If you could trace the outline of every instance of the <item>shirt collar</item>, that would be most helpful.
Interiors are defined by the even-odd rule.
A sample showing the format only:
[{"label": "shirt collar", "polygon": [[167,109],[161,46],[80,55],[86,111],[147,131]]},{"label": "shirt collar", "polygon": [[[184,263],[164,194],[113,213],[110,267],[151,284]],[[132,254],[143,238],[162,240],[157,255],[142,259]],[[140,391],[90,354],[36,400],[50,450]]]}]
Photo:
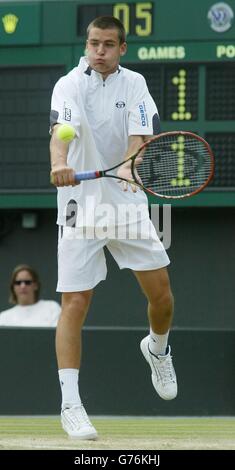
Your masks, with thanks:
[{"label": "shirt collar", "polygon": [[[93,75],[98,78],[103,80],[103,79],[102,75],[98,72],[97,72],[88,65],[84,72],[85,74],[89,76]],[[111,74],[109,74],[105,81],[109,80],[115,77],[121,72],[121,68],[120,65],[119,65],[116,71]]]}]

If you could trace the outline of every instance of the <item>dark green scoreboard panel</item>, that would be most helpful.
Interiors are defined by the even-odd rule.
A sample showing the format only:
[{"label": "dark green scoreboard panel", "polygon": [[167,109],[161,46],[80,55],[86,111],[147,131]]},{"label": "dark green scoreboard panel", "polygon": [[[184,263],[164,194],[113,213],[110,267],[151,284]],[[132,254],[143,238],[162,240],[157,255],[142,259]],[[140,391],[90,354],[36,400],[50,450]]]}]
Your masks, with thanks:
[{"label": "dark green scoreboard panel", "polygon": [[[182,205],[235,205],[235,4],[232,0],[217,3],[210,0],[177,0],[177,4],[171,0],[113,2],[106,0],[101,2],[89,1],[0,2],[0,135],[2,152],[0,179],[1,206],[33,205],[30,195],[34,194],[34,204],[51,206],[55,205],[55,195],[47,177],[49,170],[47,144],[48,138],[47,117],[49,109],[51,91],[54,83],[60,75],[65,73],[78,63],[79,57],[84,54],[85,36],[86,27],[93,18],[100,15],[114,15],[122,21],[128,34],[128,50],[121,64],[142,73],[157,104],[162,122],[162,130],[190,130],[204,136],[209,142],[214,152],[216,160],[215,178],[209,188],[197,196],[176,203]],[[32,147],[34,141],[37,148],[31,158],[28,149]],[[24,88],[19,85],[23,80],[22,75],[27,75]],[[15,97],[18,104],[14,109],[11,96]],[[20,173],[11,180],[10,174],[14,171]],[[34,173],[38,162],[42,171]],[[25,105],[30,94],[31,105]],[[25,150],[27,157],[24,162],[23,154]],[[41,134],[35,134],[38,126]]]},{"label": "dark green scoreboard panel", "polygon": [[85,4],[77,7],[77,36],[85,36],[87,25],[91,22],[93,18],[104,15],[110,15],[119,18],[122,22],[128,35],[136,36],[137,38],[142,37],[140,38],[148,37],[154,34],[154,24],[155,20],[154,15],[154,3],[152,2],[110,3],[99,3],[95,4]]},{"label": "dark green scoreboard panel", "polygon": [[172,65],[141,64],[131,68],[142,73],[146,78],[152,95],[157,103],[162,122],[163,130],[169,130],[180,129],[191,130],[205,137],[210,144],[216,157],[215,176],[210,188],[218,188],[231,191],[235,186],[235,63],[195,65],[188,64]]}]

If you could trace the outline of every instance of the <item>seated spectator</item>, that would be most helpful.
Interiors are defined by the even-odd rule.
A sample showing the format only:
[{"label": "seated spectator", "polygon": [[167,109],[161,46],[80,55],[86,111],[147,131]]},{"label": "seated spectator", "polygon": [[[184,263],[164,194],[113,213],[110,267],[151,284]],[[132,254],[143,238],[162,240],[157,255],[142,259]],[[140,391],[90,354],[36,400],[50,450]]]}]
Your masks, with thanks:
[{"label": "seated spectator", "polygon": [[55,327],[57,324],[61,309],[60,305],[56,302],[52,300],[39,300],[40,288],[40,282],[39,277],[35,270],[27,265],[19,265],[12,272],[10,284],[10,295],[9,302],[17,305],[0,313],[0,326],[40,327]]}]

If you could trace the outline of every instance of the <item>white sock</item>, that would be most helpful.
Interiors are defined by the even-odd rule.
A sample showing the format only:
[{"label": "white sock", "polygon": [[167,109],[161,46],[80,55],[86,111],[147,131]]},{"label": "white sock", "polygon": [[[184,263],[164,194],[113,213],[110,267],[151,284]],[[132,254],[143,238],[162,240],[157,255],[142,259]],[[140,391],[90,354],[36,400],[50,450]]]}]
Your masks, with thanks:
[{"label": "white sock", "polygon": [[67,369],[62,369],[58,370],[61,389],[62,397],[62,410],[68,407],[71,407],[75,405],[79,405],[81,404],[81,400],[79,395],[78,380],[79,371],[78,369],[66,368]]},{"label": "white sock", "polygon": [[150,329],[150,337],[149,348],[152,353],[157,356],[158,355],[165,355],[168,342],[169,331],[168,329],[167,333],[160,335],[156,333],[155,334],[151,328]]}]

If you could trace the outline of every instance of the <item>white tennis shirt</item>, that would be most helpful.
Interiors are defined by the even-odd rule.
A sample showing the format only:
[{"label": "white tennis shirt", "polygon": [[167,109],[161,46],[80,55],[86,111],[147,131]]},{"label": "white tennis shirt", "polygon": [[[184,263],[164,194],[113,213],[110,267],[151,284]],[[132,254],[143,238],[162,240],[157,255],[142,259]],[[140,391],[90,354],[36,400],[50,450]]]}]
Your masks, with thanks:
[{"label": "white tennis shirt", "polygon": [[[128,136],[135,135],[152,135],[157,133],[159,129],[159,120],[157,108],[148,90],[144,77],[140,74],[119,66],[118,70],[103,80],[102,75],[90,68],[86,58],[82,57],[77,67],[58,80],[53,91],[51,105],[51,126],[57,123],[70,124],[76,129],[76,138],[70,143],[68,155],[68,165],[76,171],[103,170],[122,162],[128,147]],[[109,225],[118,225],[127,223],[126,214],[128,212],[128,222],[133,223],[149,216],[147,198],[143,191],[139,189],[134,194],[130,189],[125,193],[116,179],[109,178],[102,178],[97,180],[85,181],[75,187],[66,187],[58,188],[58,213],[57,224],[62,225],[71,224],[68,220],[71,206],[74,213],[74,206],[76,202],[76,224],[73,219],[72,223],[77,226],[93,226],[98,223]]]},{"label": "white tennis shirt", "polygon": [[31,305],[16,305],[13,307],[4,311],[0,315],[0,326],[25,327],[55,327],[57,324],[61,310],[60,306],[57,302],[50,300],[41,300]]}]

